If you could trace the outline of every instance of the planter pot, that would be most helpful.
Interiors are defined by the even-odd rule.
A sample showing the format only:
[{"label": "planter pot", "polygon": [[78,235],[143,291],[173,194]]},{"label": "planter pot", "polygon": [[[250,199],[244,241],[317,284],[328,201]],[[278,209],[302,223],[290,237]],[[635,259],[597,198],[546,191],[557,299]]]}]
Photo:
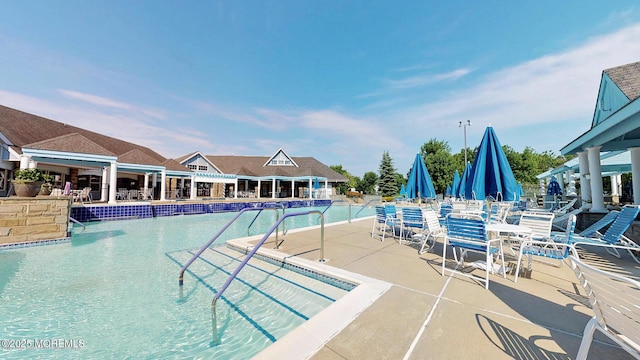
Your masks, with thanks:
[{"label": "planter pot", "polygon": [[35,197],[40,191],[43,181],[21,182],[13,181],[14,189],[17,196],[26,197]]},{"label": "planter pot", "polygon": [[43,184],[40,189],[39,195],[50,195],[52,191],[52,189],[51,185]]}]

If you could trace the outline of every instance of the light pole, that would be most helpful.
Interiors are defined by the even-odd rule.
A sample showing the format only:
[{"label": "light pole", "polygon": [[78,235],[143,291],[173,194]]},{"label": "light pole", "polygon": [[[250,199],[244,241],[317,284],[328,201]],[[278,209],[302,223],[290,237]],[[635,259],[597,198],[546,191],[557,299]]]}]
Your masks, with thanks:
[{"label": "light pole", "polygon": [[463,127],[464,137],[464,156],[465,163],[464,161],[464,166],[466,166],[467,162],[467,154],[466,135],[466,128],[467,126],[471,126],[471,124],[470,120],[467,120],[465,125],[461,120],[459,123],[459,127]]}]

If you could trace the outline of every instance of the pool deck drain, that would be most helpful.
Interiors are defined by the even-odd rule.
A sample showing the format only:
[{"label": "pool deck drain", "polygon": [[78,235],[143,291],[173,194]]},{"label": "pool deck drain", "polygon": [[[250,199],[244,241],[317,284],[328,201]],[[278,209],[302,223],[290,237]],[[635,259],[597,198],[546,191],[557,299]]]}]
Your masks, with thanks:
[{"label": "pool deck drain", "polygon": [[[277,358],[348,359],[437,359],[484,358],[500,359],[575,358],[585,325],[593,314],[573,272],[567,265],[559,268],[535,262],[530,279],[522,276],[516,284],[511,273],[506,279],[496,275],[491,276],[488,291],[478,281],[453,275],[441,276],[442,242],[438,242],[433,251],[419,255],[416,246],[400,244],[392,237],[382,241],[370,237],[371,219],[325,227],[325,258],[330,260],[323,264],[318,262],[320,255],[320,232],[318,228],[301,231],[290,231],[277,251],[268,248],[274,245],[264,244],[262,252],[303,262],[342,276],[353,276],[373,286],[361,296],[357,288],[353,291],[355,296],[345,296],[299,329],[281,339],[255,357],[259,359]],[[640,267],[624,253],[622,259],[613,258],[602,251],[591,248],[579,253],[585,261],[636,279],[640,278]],[[596,334],[589,358],[628,359],[632,357],[600,334]],[[516,260],[505,252],[505,261],[514,264]],[[324,326],[333,322],[333,327]]]}]

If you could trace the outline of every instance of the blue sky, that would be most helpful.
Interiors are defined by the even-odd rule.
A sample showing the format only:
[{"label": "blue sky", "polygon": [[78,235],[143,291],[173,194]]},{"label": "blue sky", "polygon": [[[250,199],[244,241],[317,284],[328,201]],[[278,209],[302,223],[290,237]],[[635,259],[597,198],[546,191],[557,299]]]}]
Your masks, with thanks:
[{"label": "blue sky", "polygon": [[602,70],[640,60],[640,5],[635,1],[366,1],[47,1],[3,1],[0,28],[0,104],[147,146],[170,158],[198,151],[206,154],[272,155],[281,147],[291,156],[312,156],[328,165],[340,164],[353,175],[362,176],[367,171],[378,171],[383,151],[389,152],[399,173],[407,173],[419,148],[432,138],[447,141],[455,153],[463,147],[463,131],[457,124],[470,118],[472,126],[467,129],[467,146],[478,146],[486,125],[492,124],[502,144],[520,151],[526,146],[559,153],[559,149],[590,128]]}]

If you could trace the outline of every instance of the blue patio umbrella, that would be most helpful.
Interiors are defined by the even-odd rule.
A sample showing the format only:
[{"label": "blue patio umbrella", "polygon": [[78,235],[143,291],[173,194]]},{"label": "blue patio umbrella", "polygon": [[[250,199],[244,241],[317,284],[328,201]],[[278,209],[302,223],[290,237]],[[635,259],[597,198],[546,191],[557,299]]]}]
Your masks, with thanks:
[{"label": "blue patio umbrella", "polygon": [[401,188],[399,194],[400,196],[405,197],[406,197],[407,193],[404,183],[403,185],[402,183]]},{"label": "blue patio umbrella", "polygon": [[507,158],[491,125],[489,125],[486,129],[469,175],[469,180],[471,185],[466,188],[465,194],[468,199],[474,198],[478,200],[484,200],[488,195],[497,200],[506,201],[514,201],[516,196],[517,184]]},{"label": "blue patio umbrella", "polygon": [[552,195],[556,196],[560,195],[561,196],[563,194],[562,189],[560,185],[555,176],[552,176],[549,185],[547,189],[547,195]]},{"label": "blue patio umbrella", "polygon": [[411,199],[422,198],[429,198],[434,199],[436,196],[435,190],[431,179],[425,164],[420,154],[417,154],[412,167],[409,177],[406,189],[407,189],[407,198]]},{"label": "blue patio umbrella", "polygon": [[460,177],[458,170],[456,170],[453,177],[453,181],[451,191],[451,195],[457,198],[459,197]]},{"label": "blue patio umbrella", "polygon": [[466,189],[470,187],[469,180],[469,176],[471,169],[471,165],[468,161],[466,165],[460,180],[460,181],[456,197],[460,199],[465,199],[466,197]]},{"label": "blue patio umbrella", "polygon": [[445,192],[445,196],[451,196],[452,194],[452,189],[451,185],[447,185]]},{"label": "blue patio umbrella", "polygon": [[517,184],[517,187],[515,201],[520,201],[521,196],[525,195],[524,194],[524,191],[521,183],[519,181]]}]

